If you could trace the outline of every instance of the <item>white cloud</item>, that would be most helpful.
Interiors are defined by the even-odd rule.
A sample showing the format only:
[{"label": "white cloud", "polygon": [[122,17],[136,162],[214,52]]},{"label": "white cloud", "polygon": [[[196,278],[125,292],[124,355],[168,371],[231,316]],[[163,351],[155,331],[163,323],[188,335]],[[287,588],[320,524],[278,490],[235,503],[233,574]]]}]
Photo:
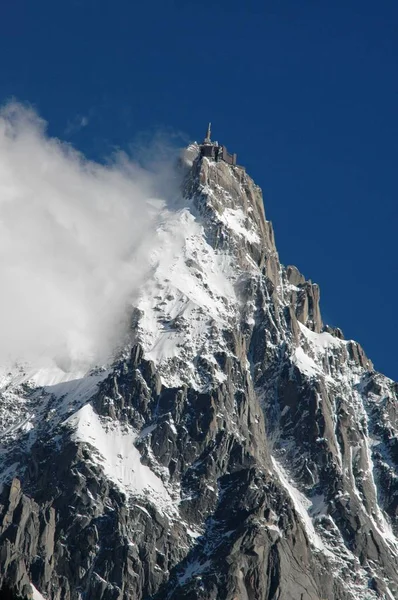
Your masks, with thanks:
[{"label": "white cloud", "polygon": [[35,112],[13,102],[0,111],[0,362],[18,359],[32,361],[46,356],[57,357],[64,368],[81,360],[94,363],[105,359],[127,330],[128,309],[148,268],[147,256],[153,243],[157,216],[147,199],[159,196],[159,188],[164,201],[175,192],[170,157],[163,155],[161,161],[152,160],[151,168],[143,169],[122,154],[106,166],[87,161],[69,145],[47,137],[44,123]]}]

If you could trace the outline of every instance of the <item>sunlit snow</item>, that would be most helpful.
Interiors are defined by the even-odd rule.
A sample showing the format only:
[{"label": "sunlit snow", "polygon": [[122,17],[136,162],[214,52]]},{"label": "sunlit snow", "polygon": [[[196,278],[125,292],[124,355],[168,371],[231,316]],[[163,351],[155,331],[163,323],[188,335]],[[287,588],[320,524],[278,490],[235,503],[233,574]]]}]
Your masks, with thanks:
[{"label": "sunlit snow", "polygon": [[127,495],[150,496],[151,500],[158,506],[160,510],[167,511],[174,510],[172,500],[161,479],[147,466],[141,462],[141,456],[134,444],[137,435],[131,427],[118,421],[101,419],[88,403],[64,423],[73,429],[72,437],[74,441],[87,443],[94,448],[90,459],[102,468],[105,475],[112,481]]},{"label": "sunlit snow", "polygon": [[45,600],[44,596],[41,594],[33,584],[31,584],[33,594],[32,596],[32,600]]},{"label": "sunlit snow", "polygon": [[[146,356],[157,364],[162,365],[161,373],[164,383],[171,386],[181,385],[187,377],[195,388],[200,384],[195,379],[196,375],[192,361],[198,353],[203,356],[211,346],[211,331],[228,325],[228,320],[233,317],[237,301],[233,286],[226,274],[232,272],[231,257],[220,255],[206,242],[202,226],[195,219],[188,209],[184,209],[174,214],[168,214],[163,224],[158,230],[158,243],[151,257],[153,268],[153,277],[143,288],[138,304],[141,317],[139,323],[140,340],[143,344]],[[218,335],[212,351],[222,348],[222,337]],[[174,359],[182,360],[185,365],[185,369],[178,369]]]}]

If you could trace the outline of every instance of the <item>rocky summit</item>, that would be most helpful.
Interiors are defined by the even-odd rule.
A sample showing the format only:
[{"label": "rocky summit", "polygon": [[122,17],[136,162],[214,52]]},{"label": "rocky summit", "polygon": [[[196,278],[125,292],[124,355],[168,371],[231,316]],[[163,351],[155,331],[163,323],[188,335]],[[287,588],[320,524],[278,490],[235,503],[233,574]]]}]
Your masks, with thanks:
[{"label": "rocky summit", "polygon": [[182,194],[172,207],[164,208],[150,259],[152,265],[131,313],[131,340],[113,363],[84,373],[52,366],[35,370],[23,364],[1,372],[0,413],[0,595],[1,599],[91,600],[393,600],[398,598],[398,385],[375,370],[360,345],[322,322],[319,288],[293,267],[280,265],[271,223],[266,220],[261,190],[236,162],[205,156],[196,143],[185,149],[178,168]]}]

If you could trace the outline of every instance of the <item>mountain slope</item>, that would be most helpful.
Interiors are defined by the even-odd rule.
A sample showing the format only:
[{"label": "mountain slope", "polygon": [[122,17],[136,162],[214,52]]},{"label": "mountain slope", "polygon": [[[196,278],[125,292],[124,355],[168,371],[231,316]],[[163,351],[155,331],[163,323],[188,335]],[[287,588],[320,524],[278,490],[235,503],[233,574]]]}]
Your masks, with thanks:
[{"label": "mountain slope", "polygon": [[47,599],[240,599],[348,600],[398,597],[397,480],[397,385],[375,371],[358,343],[344,340],[341,331],[323,326],[319,306],[319,289],[292,267],[284,268],[279,262],[271,224],[265,218],[261,191],[242,168],[200,157],[194,144],[185,153],[180,169],[182,198],[173,209],[165,209],[151,258],[152,268],[132,314],[132,346],[113,365],[92,372],[63,375],[52,368],[35,374],[20,366],[18,373],[4,374],[0,408],[2,431],[1,446],[0,579],[19,593],[31,597],[30,582]]}]

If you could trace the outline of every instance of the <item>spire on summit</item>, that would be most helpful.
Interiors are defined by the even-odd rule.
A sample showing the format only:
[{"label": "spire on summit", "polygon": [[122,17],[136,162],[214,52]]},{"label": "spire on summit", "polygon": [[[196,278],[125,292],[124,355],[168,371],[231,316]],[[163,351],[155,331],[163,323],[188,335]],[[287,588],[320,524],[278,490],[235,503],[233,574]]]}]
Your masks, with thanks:
[{"label": "spire on summit", "polygon": [[217,162],[221,160],[231,165],[236,166],[236,161],[237,157],[236,154],[230,154],[224,145],[220,145],[215,141],[211,141],[211,123],[209,122],[207,130],[206,136],[203,141],[199,146],[200,152],[200,157],[206,157],[213,160]]},{"label": "spire on summit", "polygon": [[210,144],[211,142],[211,122],[209,122],[207,130],[207,133],[203,143],[206,144]]}]

